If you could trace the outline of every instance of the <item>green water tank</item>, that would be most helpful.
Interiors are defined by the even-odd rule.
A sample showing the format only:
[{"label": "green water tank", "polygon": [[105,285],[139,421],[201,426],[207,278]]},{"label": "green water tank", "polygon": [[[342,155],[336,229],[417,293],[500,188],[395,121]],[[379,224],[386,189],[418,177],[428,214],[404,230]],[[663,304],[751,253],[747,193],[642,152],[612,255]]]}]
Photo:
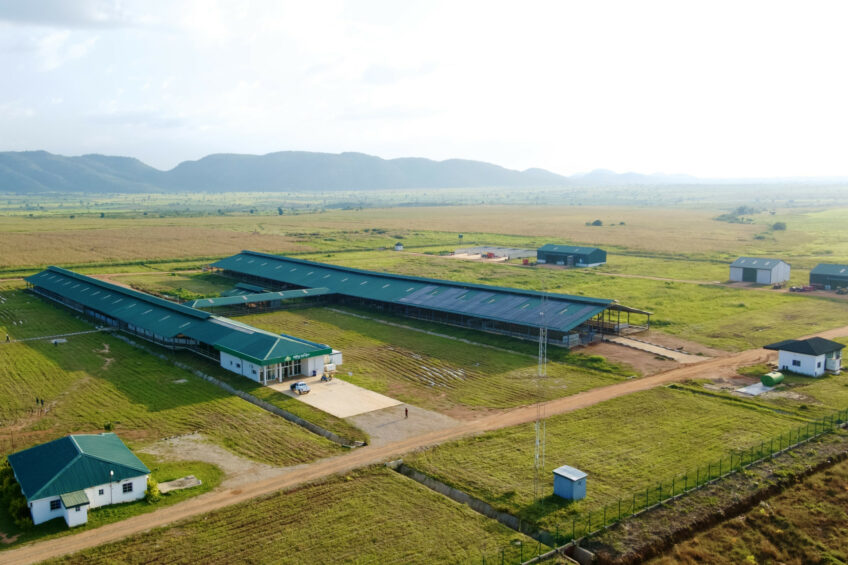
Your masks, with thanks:
[{"label": "green water tank", "polygon": [[772,387],[780,384],[784,380],[784,376],[782,373],[775,371],[762,375],[761,379],[762,385]]}]

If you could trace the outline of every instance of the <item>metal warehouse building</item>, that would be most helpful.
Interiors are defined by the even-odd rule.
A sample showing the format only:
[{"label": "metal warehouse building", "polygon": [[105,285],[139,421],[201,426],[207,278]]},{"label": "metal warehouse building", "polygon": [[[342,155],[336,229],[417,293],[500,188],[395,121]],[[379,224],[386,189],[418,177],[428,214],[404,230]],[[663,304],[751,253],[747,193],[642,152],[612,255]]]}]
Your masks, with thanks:
[{"label": "metal warehouse building", "polygon": [[830,264],[820,264],[810,271],[810,285],[820,285],[826,289],[848,287],[848,265]]},{"label": "metal warehouse building", "polygon": [[730,280],[736,282],[750,282],[760,284],[773,284],[788,281],[790,277],[790,265],[779,259],[740,257],[730,264]]},{"label": "metal warehouse building", "polygon": [[536,250],[537,262],[543,264],[550,264],[574,267],[592,267],[601,265],[606,263],[607,257],[606,251],[598,248],[590,247],[584,247],[550,244],[546,244]]},{"label": "metal warehouse building", "polygon": [[107,325],[171,349],[186,349],[219,362],[223,368],[264,384],[270,381],[278,381],[291,376],[324,372],[325,367],[341,363],[341,354],[328,346],[285,335],[277,335],[225,318],[56,267],[50,268],[25,279],[32,291]]},{"label": "metal warehouse building", "polygon": [[[211,266],[228,275],[266,288],[287,289],[328,289],[335,301],[400,315],[521,337],[537,338],[541,327],[547,329],[549,343],[575,345],[579,334],[588,340],[598,333],[617,333],[631,329],[644,329],[649,322],[650,313],[618,305],[611,300],[524,290],[383,273],[350,268],[249,251],[244,251],[236,255],[216,262]],[[644,325],[631,324],[630,316],[635,313],[646,317]]]}]

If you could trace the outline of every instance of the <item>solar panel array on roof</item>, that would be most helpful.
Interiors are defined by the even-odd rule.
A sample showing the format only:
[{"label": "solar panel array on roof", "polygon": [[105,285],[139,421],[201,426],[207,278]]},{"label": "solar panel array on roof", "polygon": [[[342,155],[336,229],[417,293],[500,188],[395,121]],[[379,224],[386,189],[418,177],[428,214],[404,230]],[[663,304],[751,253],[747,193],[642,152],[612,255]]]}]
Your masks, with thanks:
[{"label": "solar panel array on roof", "polygon": [[[323,286],[335,293],[355,297],[459,314],[510,323],[568,331],[603,311],[612,304],[610,300],[524,290],[367,271],[247,251],[214,263],[214,267],[292,285],[307,287]],[[541,298],[545,296],[545,308],[540,310]]]},{"label": "solar panel array on roof", "polygon": [[581,255],[590,253],[594,251],[599,251],[599,248],[574,246],[551,244],[546,244],[537,249],[537,251],[569,254]]},{"label": "solar panel array on roof", "polygon": [[285,335],[278,335],[185,306],[56,267],[50,268],[25,279],[31,284],[113,318],[166,339],[184,336],[261,365],[267,365],[331,353],[332,349],[325,345],[310,342]]}]

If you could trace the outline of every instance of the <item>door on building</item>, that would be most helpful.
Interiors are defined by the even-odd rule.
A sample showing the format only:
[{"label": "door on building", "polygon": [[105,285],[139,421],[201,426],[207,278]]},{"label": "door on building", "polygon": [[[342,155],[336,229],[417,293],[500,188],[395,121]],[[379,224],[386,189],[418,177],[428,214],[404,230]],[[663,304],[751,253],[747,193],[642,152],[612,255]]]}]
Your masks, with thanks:
[{"label": "door on building", "polygon": [[745,282],[757,282],[757,270],[753,268],[743,268],[742,279]]}]

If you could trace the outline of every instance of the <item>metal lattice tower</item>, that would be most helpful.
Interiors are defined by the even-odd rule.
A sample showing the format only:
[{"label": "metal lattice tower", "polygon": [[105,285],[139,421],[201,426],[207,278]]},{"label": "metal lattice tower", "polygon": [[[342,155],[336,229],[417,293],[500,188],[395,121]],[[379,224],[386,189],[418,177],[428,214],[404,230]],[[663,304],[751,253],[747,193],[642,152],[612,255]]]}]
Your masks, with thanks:
[{"label": "metal lattice tower", "polygon": [[545,300],[544,295],[540,305],[540,319],[537,376],[537,410],[535,426],[534,476],[534,500],[541,498],[542,473],[544,472],[545,462],[546,426],[545,417],[545,409],[543,405],[542,381],[546,375],[547,353],[547,329],[544,318],[544,310]]}]

